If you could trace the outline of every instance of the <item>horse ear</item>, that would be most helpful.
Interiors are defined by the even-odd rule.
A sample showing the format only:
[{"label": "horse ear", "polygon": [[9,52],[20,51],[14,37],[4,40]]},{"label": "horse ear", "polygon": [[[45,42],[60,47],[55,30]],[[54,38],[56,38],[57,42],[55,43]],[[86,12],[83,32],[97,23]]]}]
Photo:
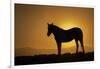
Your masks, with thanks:
[{"label": "horse ear", "polygon": [[49,23],[46,24],[49,25]]}]

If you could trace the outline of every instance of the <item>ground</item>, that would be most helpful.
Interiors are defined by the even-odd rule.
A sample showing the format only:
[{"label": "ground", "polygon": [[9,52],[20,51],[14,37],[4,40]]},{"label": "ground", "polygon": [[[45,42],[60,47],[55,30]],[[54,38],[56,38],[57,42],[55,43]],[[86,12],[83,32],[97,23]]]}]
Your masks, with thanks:
[{"label": "ground", "polygon": [[87,61],[93,61],[94,59],[94,52],[91,52],[84,54],[80,52],[81,53],[75,54],[71,54],[69,53],[63,54],[59,56],[57,54],[43,55],[27,56],[19,56],[15,57],[15,65],[23,65],[36,64],[42,64],[51,63],[55,63],[68,62],[74,62]]}]

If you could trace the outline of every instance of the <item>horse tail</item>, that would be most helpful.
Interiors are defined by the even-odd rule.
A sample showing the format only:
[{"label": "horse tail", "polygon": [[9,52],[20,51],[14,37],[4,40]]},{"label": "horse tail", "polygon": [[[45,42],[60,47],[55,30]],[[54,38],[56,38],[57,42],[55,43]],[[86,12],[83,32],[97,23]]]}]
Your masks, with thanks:
[{"label": "horse tail", "polygon": [[85,53],[83,41],[83,32],[80,40],[80,43],[83,51],[83,53]]}]

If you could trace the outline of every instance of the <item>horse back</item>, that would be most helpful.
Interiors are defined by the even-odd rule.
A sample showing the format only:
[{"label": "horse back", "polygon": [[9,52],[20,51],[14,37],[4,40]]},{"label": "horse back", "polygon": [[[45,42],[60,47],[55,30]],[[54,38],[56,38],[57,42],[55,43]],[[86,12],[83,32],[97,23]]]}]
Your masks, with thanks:
[{"label": "horse back", "polygon": [[83,34],[82,35],[82,30],[79,28],[76,27],[68,30],[60,30],[57,34],[56,36],[55,34],[55,39],[58,41],[62,42],[66,42],[70,41],[74,39],[78,39],[78,40],[82,38]]},{"label": "horse back", "polygon": [[66,31],[67,36],[69,36],[69,38],[78,39],[78,40],[82,38],[83,36],[82,30],[79,28],[75,27],[75,28],[70,29]]}]

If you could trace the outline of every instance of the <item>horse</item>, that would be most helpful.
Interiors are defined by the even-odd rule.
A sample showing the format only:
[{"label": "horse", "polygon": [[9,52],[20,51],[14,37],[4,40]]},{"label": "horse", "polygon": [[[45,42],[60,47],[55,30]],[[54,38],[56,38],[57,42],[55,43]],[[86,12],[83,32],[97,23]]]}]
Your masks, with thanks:
[{"label": "horse", "polygon": [[83,55],[85,53],[84,49],[83,40],[83,33],[81,29],[77,27],[72,28],[67,30],[62,30],[64,29],[57,27],[59,26],[53,25],[53,22],[52,24],[48,24],[48,29],[47,36],[49,37],[52,32],[55,38],[58,50],[58,55],[61,55],[61,43],[64,42],[68,42],[74,40],[75,40],[76,44],[76,55],[78,52],[78,46],[79,48],[78,40],[80,42],[82,50],[83,50]]}]

